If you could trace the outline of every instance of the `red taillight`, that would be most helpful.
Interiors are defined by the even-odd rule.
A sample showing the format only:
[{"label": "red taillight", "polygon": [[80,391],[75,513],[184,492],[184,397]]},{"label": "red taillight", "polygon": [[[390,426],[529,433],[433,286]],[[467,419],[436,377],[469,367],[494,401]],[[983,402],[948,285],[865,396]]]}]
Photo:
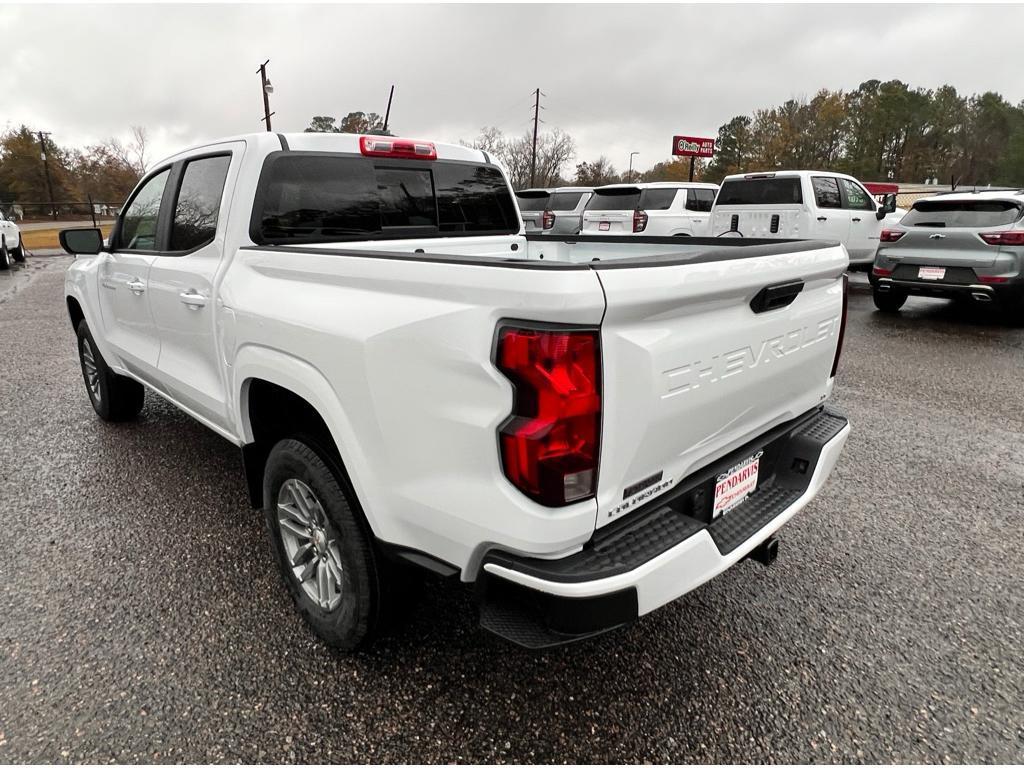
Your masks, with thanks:
[{"label": "red taillight", "polygon": [[842,307],[842,312],[835,355],[830,376],[834,378],[836,376],[844,341],[846,322],[847,324],[848,298],[848,275],[844,274],[842,277],[843,284]]},{"label": "red taillight", "polygon": [[632,232],[641,232],[645,230],[648,222],[648,215],[643,211],[638,209],[633,212],[633,217]]},{"label": "red taillight", "polygon": [[872,271],[875,276],[884,277],[892,276],[893,270],[885,269],[877,266],[873,266]]},{"label": "red taillight", "polygon": [[991,245],[1024,245],[1024,230],[1009,231],[984,233],[978,233],[982,240]]},{"label": "red taillight", "polygon": [[549,210],[545,210],[542,215],[542,229],[550,229],[554,226],[555,218],[555,214]]},{"label": "red taillight", "polygon": [[408,159],[437,160],[436,149],[434,143],[388,137],[362,136],[360,140],[360,150],[363,155],[377,157],[390,157]]},{"label": "red taillight", "polygon": [[601,367],[599,330],[545,329],[505,326],[498,332],[496,367],[514,384],[513,412],[498,430],[504,475],[524,494],[545,506],[561,506],[593,497],[596,489],[601,420]]},{"label": "red taillight", "polygon": [[880,242],[895,242],[902,238],[906,233],[902,231],[883,229],[880,234]]},{"label": "red taillight", "polygon": [[989,276],[979,275],[978,278],[979,282],[983,284],[999,284],[1009,282],[1010,278],[1006,276]]}]

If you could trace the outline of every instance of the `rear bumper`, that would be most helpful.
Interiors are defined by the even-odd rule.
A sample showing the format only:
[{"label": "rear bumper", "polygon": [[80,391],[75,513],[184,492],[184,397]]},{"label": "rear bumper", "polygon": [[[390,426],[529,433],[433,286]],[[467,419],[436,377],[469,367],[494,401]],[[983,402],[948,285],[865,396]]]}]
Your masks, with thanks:
[{"label": "rear bumper", "polygon": [[905,292],[910,295],[940,298],[952,298],[960,296],[968,296],[976,300],[1004,303],[1024,300],[1024,281],[1016,280],[1004,283],[990,284],[977,282],[963,283],[920,281],[879,277],[872,274],[869,279],[873,287],[880,292],[895,291]]},{"label": "rear bumper", "polygon": [[[483,627],[525,647],[547,647],[586,638],[627,623],[691,591],[744,558],[812,500],[825,483],[842,450],[850,430],[846,417],[822,408],[800,418],[699,473],[621,522],[600,530],[582,551],[560,560],[543,560],[494,551],[485,556],[477,586]],[[695,501],[726,463],[763,448],[774,464],[771,475],[760,479],[756,491],[739,506],[709,523],[698,520]]]}]

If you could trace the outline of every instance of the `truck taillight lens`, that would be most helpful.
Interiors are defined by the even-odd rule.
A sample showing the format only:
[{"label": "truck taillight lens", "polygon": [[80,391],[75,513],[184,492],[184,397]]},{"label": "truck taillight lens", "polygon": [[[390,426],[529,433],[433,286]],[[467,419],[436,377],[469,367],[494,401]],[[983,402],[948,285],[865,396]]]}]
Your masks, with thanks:
[{"label": "truck taillight lens", "polygon": [[434,143],[389,137],[365,136],[360,136],[360,151],[364,156],[379,157],[387,157],[407,159],[437,160],[436,148]]},{"label": "truck taillight lens", "polygon": [[835,354],[830,376],[834,378],[836,376],[843,346],[847,320],[848,304],[848,275],[843,273],[842,280],[843,289],[842,294],[842,311]]},{"label": "truck taillight lens", "polygon": [[648,222],[648,216],[646,212],[638,209],[633,212],[633,223],[632,232],[641,232],[645,230]]},{"label": "truck taillight lens", "polygon": [[978,234],[988,245],[1024,245],[1024,230],[1008,231],[983,233]]},{"label": "truck taillight lens", "polygon": [[905,232],[887,229],[883,229],[880,234],[880,242],[896,242],[904,236]]},{"label": "truck taillight lens", "polygon": [[514,393],[512,413],[499,429],[500,452],[504,473],[511,483],[530,498],[545,506],[562,506],[593,497],[596,491],[601,422],[601,377],[600,336],[598,330],[571,330],[505,326],[499,330],[496,354],[496,366],[512,382]]},{"label": "truck taillight lens", "polygon": [[542,228],[546,230],[546,229],[550,229],[554,226],[555,218],[555,214],[549,210],[544,210],[542,217]]}]

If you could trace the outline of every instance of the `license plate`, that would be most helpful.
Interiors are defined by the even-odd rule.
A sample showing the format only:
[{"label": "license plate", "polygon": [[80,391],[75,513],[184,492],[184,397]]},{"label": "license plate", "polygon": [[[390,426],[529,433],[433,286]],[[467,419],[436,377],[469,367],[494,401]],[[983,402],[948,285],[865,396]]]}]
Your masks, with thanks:
[{"label": "license plate", "polygon": [[918,275],[919,279],[926,280],[941,280],[945,277],[946,268],[930,267],[920,267]]},{"label": "license plate", "polygon": [[599,223],[599,231],[609,231],[610,227],[610,222],[603,221]]},{"label": "license plate", "polygon": [[742,503],[756,487],[758,478],[759,462],[762,453],[760,452],[741,462],[716,478],[712,518],[716,518],[729,511]]}]

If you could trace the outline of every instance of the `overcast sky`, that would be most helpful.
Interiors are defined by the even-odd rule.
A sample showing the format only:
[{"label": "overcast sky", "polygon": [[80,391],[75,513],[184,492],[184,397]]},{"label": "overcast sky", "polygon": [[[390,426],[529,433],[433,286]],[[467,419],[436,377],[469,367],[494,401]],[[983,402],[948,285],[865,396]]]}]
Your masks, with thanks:
[{"label": "overcast sky", "polygon": [[79,145],[126,133],[130,125],[146,126],[154,146],[152,160],[208,138],[260,130],[262,110],[258,65],[269,57],[274,130],[301,131],[315,114],[338,116],[355,110],[384,112],[390,84],[397,85],[391,123],[398,135],[444,141],[471,140],[485,124],[518,134],[530,128],[533,88],[543,89],[543,127],[557,127],[573,135],[578,147],[576,162],[603,154],[622,170],[631,151],[639,151],[638,169],[668,158],[673,133],[712,137],[729,118],[825,88],[849,90],[868,78],[897,79],[929,89],[949,82],[963,94],[995,90],[1015,104],[1024,99],[1020,46],[1024,6],[859,5],[852,6],[482,5],[352,6],[302,5],[0,6],[0,128],[23,123],[47,131],[61,144]]}]

